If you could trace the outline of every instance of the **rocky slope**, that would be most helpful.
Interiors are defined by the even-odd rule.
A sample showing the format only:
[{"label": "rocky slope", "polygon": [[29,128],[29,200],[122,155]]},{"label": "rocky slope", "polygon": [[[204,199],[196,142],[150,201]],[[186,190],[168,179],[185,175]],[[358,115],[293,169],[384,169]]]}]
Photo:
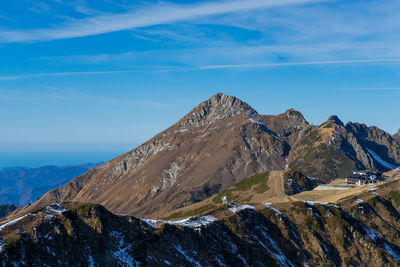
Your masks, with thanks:
[{"label": "rocky slope", "polygon": [[353,170],[371,169],[381,171],[388,171],[400,165],[400,143],[389,134],[374,126],[369,127],[363,124],[349,122],[345,125],[337,116],[331,116],[327,121],[318,127],[311,129],[293,148],[290,152],[290,167],[310,176],[319,177],[327,181],[333,178],[340,177],[346,177]]},{"label": "rocky slope", "polygon": [[398,191],[400,184],[398,177],[396,180],[342,200],[335,204],[311,202],[293,202],[278,204],[263,204],[249,205],[221,204],[204,214],[179,221],[150,221],[128,216],[117,216],[98,205],[69,203],[55,204],[31,211],[23,216],[10,221],[0,226],[1,247],[0,252],[0,262],[4,266],[164,266],[294,266],[400,266],[400,195]]},{"label": "rocky slope", "polygon": [[231,186],[242,179],[257,173],[283,169],[285,165],[285,157],[289,155],[290,167],[311,177],[320,177],[326,181],[339,176],[345,176],[355,169],[370,169],[385,170],[400,165],[400,144],[391,136],[378,128],[350,122],[345,125],[335,115],[319,127],[309,125],[300,112],[291,109],[279,115],[260,115],[246,103],[234,97],[218,93],[196,107],[174,125],[154,137],[139,147],[86,173],[63,186],[47,193],[34,206],[40,206],[55,202],[69,201],[101,204],[114,213],[153,217],[161,217],[168,212],[203,200]]},{"label": "rocky slope", "polygon": [[113,160],[94,169],[65,185],[46,194],[35,206],[53,202],[68,201],[99,203],[116,213],[152,216],[200,201],[232,185],[242,179],[255,173],[263,172],[273,169],[282,169],[285,163],[284,158],[289,152],[291,146],[309,126],[301,114],[292,109],[278,116],[261,116],[246,103],[234,97],[218,93],[196,107],[173,126],[162,132],[137,148]]}]

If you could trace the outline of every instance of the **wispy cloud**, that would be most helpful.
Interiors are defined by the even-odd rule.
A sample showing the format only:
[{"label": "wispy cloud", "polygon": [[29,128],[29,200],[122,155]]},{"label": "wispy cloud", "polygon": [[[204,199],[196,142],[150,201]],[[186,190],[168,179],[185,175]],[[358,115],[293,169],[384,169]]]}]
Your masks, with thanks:
[{"label": "wispy cloud", "polygon": [[365,87],[367,88],[341,88],[338,90],[349,91],[400,91],[400,87],[373,87],[375,88],[369,87],[371,88]]},{"label": "wispy cloud", "polygon": [[209,2],[186,5],[181,5],[161,3],[144,7],[139,9],[122,14],[101,15],[83,19],[79,19],[49,28],[22,30],[0,30],[0,42],[16,42],[41,41],[70,38],[95,35],[137,28],[188,20],[217,15],[279,6],[301,4],[317,2],[323,2],[320,0],[271,0],[267,1],[263,0],[237,0],[235,1]]},{"label": "wispy cloud", "polygon": [[400,58],[398,59],[378,59],[356,60],[348,60],[326,61],[320,61],[298,62],[292,62],[274,63],[254,64],[220,65],[211,65],[199,67],[199,69],[228,69],[259,68],[274,67],[285,66],[289,66],[312,65],[327,65],[348,64],[352,64],[385,63],[400,63]]},{"label": "wispy cloud", "polygon": [[[71,72],[35,73],[29,74],[10,76],[0,76],[0,81],[24,79],[27,78],[43,77],[66,76],[100,75],[109,74],[139,73],[148,72],[163,72],[182,71],[195,70],[240,69],[268,68],[275,67],[300,66],[325,65],[362,64],[400,64],[400,57],[395,59],[369,59],[347,60],[323,61],[313,61],[293,62],[269,63],[247,64],[228,64],[193,66],[157,66],[146,68],[136,69],[101,71],[93,71]],[[50,89],[57,90],[57,88],[48,88]]]},{"label": "wispy cloud", "polygon": [[0,76],[0,80],[14,80],[28,78],[42,77],[61,76],[70,76],[91,75],[97,75],[112,74],[127,73],[142,72],[144,71],[136,70],[112,70],[108,71],[96,71],[66,72],[58,72],[40,73],[24,74],[20,75],[6,76]]},{"label": "wispy cloud", "polygon": [[74,101],[72,102],[81,101],[99,102],[101,103],[114,105],[135,106],[163,109],[171,107],[169,103],[155,100],[154,98],[150,99],[137,99],[133,98],[109,96],[96,94],[91,92],[68,88],[63,88],[56,86],[44,85],[35,89],[32,88],[28,89],[8,89],[0,88],[0,100],[3,100],[17,102],[27,102],[31,103],[33,102],[38,103],[50,101]]}]

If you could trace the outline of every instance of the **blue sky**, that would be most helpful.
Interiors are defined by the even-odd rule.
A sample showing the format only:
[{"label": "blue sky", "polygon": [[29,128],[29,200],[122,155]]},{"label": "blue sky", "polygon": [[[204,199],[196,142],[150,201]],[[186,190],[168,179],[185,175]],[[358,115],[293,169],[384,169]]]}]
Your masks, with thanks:
[{"label": "blue sky", "polygon": [[337,114],[344,122],[355,121],[377,126],[393,134],[400,126],[400,1],[379,1],[258,0],[206,1],[168,1],[50,0],[44,1],[16,0],[0,2],[0,124],[0,165],[27,165],[31,164],[18,155],[25,154],[32,158],[37,152],[54,154],[43,159],[44,163],[56,154],[73,155],[53,162],[61,164],[73,162],[74,154],[89,153],[84,161],[106,160],[139,144],[174,123],[194,106],[219,91],[236,96],[247,102],[262,114],[278,114],[292,107],[302,112],[310,123],[320,124],[332,114]]}]

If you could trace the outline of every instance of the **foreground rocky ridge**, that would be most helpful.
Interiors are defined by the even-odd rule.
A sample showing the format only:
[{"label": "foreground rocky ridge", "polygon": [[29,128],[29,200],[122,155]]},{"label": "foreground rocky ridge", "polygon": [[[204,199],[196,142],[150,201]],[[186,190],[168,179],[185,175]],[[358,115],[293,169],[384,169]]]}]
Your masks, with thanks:
[{"label": "foreground rocky ridge", "polygon": [[199,266],[302,266],[396,266],[400,265],[400,183],[398,179],[372,189],[361,194],[352,196],[335,204],[311,202],[298,202],[248,205],[222,204],[205,214],[179,221],[145,220],[127,216],[116,216],[99,205],[70,203],[55,204],[31,211],[23,216],[0,226],[1,247],[0,252],[0,261],[3,266],[45,266],[166,266],[170,265]]},{"label": "foreground rocky ridge", "polygon": [[391,136],[378,128],[355,123],[343,124],[340,119],[334,116],[320,126],[310,126],[301,113],[292,109],[278,115],[260,115],[246,103],[234,97],[218,93],[196,107],[174,125],[154,137],[139,147],[90,171],[66,184],[45,194],[34,206],[39,207],[50,203],[67,201],[87,203],[98,203],[115,213],[139,216],[161,217],[168,212],[199,202],[231,186],[244,178],[257,173],[285,169],[285,157],[289,156],[290,168],[303,172],[306,176],[322,178],[325,182],[339,176],[345,176],[355,169],[373,169],[385,171],[400,165],[400,143]]}]

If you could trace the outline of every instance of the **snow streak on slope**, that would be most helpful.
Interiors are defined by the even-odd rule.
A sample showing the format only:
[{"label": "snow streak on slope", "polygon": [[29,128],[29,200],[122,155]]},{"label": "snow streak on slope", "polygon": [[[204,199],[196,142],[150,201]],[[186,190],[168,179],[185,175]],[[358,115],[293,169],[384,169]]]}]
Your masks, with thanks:
[{"label": "snow streak on slope", "polygon": [[177,221],[156,220],[146,219],[140,219],[149,225],[151,227],[157,229],[156,226],[157,222],[166,223],[166,224],[175,225],[192,228],[199,228],[203,226],[207,226],[207,225],[217,221],[217,219],[211,215],[207,215],[203,216],[195,217],[190,217]]},{"label": "snow streak on slope", "polygon": [[247,209],[253,209],[254,211],[254,207],[249,205],[242,205],[230,204],[230,207],[227,209],[230,210],[232,212],[236,213],[242,210]]},{"label": "snow streak on slope", "polygon": [[6,227],[14,224],[26,217],[31,215],[33,215],[29,213],[27,214],[26,214],[23,216],[13,220],[4,224],[0,226],[0,231],[1,231]]},{"label": "snow streak on slope", "polygon": [[367,151],[371,154],[373,158],[383,166],[391,170],[396,168],[398,166],[395,166],[383,160],[378,154],[371,150],[367,148]]}]

